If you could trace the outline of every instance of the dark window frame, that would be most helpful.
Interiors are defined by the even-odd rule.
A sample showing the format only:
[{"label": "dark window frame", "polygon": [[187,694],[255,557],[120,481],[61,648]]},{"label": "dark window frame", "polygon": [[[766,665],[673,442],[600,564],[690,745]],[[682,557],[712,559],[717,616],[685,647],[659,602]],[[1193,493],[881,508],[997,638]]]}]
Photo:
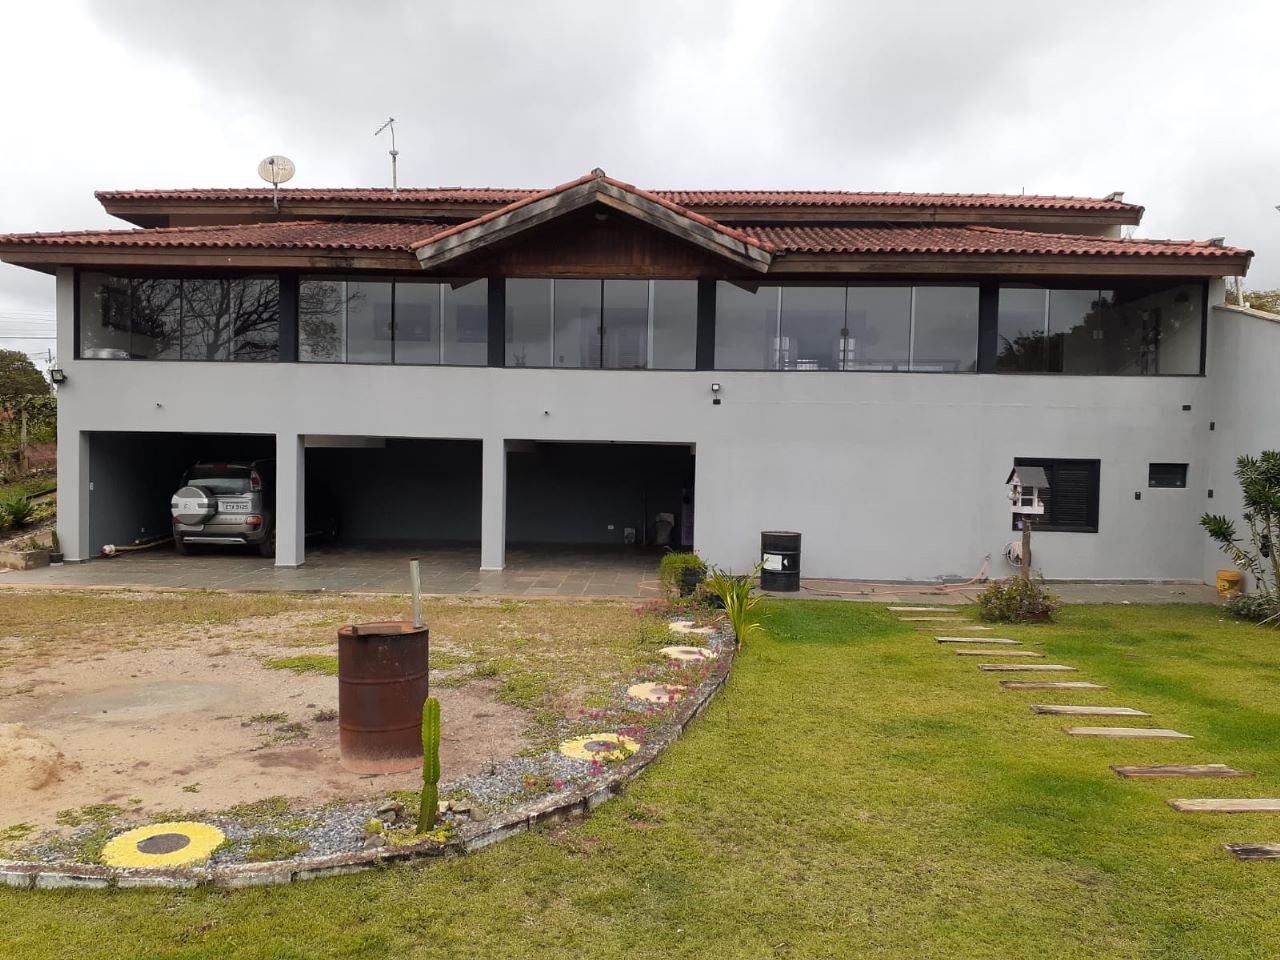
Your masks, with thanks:
[{"label": "dark window frame", "polygon": [[1148,464],[1148,487],[1154,489],[1186,489],[1188,484],[1189,463],[1153,462]]},{"label": "dark window frame", "polygon": [[[1051,458],[1017,457],[1014,462],[1015,466],[1036,466],[1044,469],[1049,483],[1049,491],[1043,497],[1046,507],[1045,514],[1032,518],[1034,532],[1050,532],[1097,533],[1099,529],[1100,497],[1100,474],[1101,460],[1084,458]],[[1055,479],[1063,486],[1068,474],[1074,474],[1077,479],[1082,473],[1089,488],[1086,493],[1083,515],[1080,519],[1067,520],[1059,514],[1055,514]],[[1012,520],[1012,529],[1019,530],[1020,515],[1014,514]],[[1065,513],[1065,507],[1059,506],[1059,513]]]}]

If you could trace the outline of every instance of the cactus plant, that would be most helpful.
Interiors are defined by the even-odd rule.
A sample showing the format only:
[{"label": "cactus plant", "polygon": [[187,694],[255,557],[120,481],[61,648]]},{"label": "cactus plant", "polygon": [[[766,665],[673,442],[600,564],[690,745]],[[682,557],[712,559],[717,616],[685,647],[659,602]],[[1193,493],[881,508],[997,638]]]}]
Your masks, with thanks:
[{"label": "cactus plant", "polygon": [[437,814],[438,800],[440,725],[440,703],[435,697],[428,697],[424,703],[422,729],[423,755],[423,785],[421,793],[419,814],[416,833],[421,835],[434,829]]}]

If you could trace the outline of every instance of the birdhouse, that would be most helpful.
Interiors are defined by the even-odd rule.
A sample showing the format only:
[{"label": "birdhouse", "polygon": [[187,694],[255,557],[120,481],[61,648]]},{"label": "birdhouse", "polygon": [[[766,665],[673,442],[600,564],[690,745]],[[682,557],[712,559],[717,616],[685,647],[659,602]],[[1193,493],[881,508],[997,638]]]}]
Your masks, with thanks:
[{"label": "birdhouse", "polygon": [[1049,489],[1049,482],[1042,467],[1015,466],[1007,478],[1012,513],[1022,515],[1043,515],[1046,509],[1041,495]]}]

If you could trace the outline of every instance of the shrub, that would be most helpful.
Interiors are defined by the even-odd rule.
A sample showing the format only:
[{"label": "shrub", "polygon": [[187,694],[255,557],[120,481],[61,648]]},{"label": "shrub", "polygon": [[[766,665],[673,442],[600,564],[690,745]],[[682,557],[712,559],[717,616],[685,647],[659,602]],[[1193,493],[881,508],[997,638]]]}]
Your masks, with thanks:
[{"label": "shrub", "polygon": [[758,564],[751,574],[735,576],[718,569],[713,570],[705,585],[708,592],[720,599],[737,639],[739,646],[750,635],[761,629],[755,609],[761,600],[763,595],[753,594],[754,583],[762,566]]},{"label": "shrub", "polygon": [[1241,619],[1261,623],[1280,624],[1280,598],[1258,594],[1251,594],[1236,597],[1226,602],[1223,607],[1234,616]]},{"label": "shrub", "polygon": [[7,518],[8,524],[14,527],[24,526],[31,520],[34,508],[29,498],[23,495],[15,495],[0,502],[0,514]]},{"label": "shrub", "polygon": [[[1247,619],[1269,620],[1280,614],[1280,451],[1263,451],[1257,458],[1245,455],[1237,459],[1234,473],[1240,484],[1244,509],[1242,517],[1248,527],[1248,541],[1238,534],[1234,524],[1227,516],[1206,514],[1201,517],[1200,524],[1236,566],[1252,575],[1255,596],[1247,599],[1254,602],[1227,607]],[[1270,609],[1269,614],[1260,618],[1249,615],[1243,611],[1255,612]]]},{"label": "shrub", "polygon": [[1055,611],[1060,605],[1060,599],[1044,589],[1043,581],[1015,576],[1002,580],[992,581],[976,599],[981,618],[988,622],[1021,623],[1051,622]]},{"label": "shrub", "polygon": [[671,552],[666,554],[661,558],[659,566],[659,580],[666,595],[673,597],[685,596],[692,592],[684,588],[683,583],[686,572],[695,574],[699,582],[706,577],[707,567],[704,561],[694,553]]}]

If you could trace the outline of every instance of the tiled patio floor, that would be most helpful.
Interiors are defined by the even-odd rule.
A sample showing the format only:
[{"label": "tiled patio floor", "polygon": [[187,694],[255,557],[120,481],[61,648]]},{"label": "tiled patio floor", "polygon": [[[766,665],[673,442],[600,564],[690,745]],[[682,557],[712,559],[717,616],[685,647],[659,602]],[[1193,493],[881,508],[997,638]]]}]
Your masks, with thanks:
[{"label": "tiled patio floor", "polygon": [[[658,552],[622,547],[509,547],[506,568],[499,572],[480,572],[478,546],[436,545],[414,548],[406,545],[352,546],[309,545],[306,565],[298,569],[277,569],[272,562],[249,553],[224,549],[180,558],[167,546],[84,563],[26,571],[0,571],[0,586],[168,588],[261,591],[408,593],[408,559],[420,558],[423,590],[429,594],[468,594],[539,597],[586,596],[656,598]],[[969,603],[981,586],[940,590],[933,584],[880,585],[853,581],[806,580],[802,590],[788,597],[936,605]],[[1053,583],[1049,587],[1070,603],[1126,603],[1215,602],[1215,589],[1201,583]]]}]

